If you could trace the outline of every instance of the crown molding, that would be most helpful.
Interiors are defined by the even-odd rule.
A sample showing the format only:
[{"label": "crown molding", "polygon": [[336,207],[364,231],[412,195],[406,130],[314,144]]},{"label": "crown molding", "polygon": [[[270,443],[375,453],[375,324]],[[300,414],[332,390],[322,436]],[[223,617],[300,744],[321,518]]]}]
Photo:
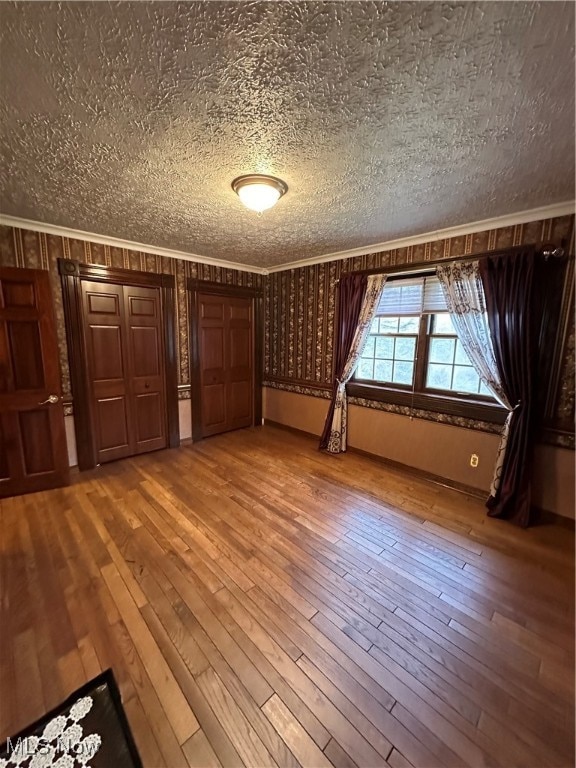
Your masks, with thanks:
[{"label": "crown molding", "polygon": [[25,229],[107,245],[214,266],[264,275],[364,255],[460,236],[556,217],[575,214],[575,201],[567,201],[524,211],[424,233],[416,236],[411,236],[326,254],[265,268],[222,260],[187,252],[173,250],[121,239],[6,215],[0,214],[0,224]]},{"label": "crown molding", "polygon": [[0,224],[13,227],[91,242],[162,256],[240,271],[262,274],[267,274],[268,270],[264,268],[217,259],[192,253],[174,250],[97,234],[36,221],[0,214]]},{"label": "crown molding", "polygon": [[330,253],[271,267],[265,271],[269,274],[334,261],[342,260],[347,258],[392,250],[398,248],[411,246],[433,241],[476,233],[482,231],[491,230],[545,219],[574,214],[575,210],[575,201],[566,202],[544,206],[516,213],[424,233],[416,236],[411,236],[360,247],[344,251]]}]

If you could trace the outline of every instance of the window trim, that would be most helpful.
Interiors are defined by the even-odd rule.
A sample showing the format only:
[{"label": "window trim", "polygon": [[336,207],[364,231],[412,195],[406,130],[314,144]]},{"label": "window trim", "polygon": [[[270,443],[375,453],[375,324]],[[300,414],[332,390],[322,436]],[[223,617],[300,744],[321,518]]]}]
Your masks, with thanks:
[{"label": "window trim", "polygon": [[365,381],[352,379],[347,386],[349,396],[424,410],[499,424],[504,424],[508,412],[497,403],[455,397],[429,392],[424,393],[417,391],[412,392],[410,388],[400,389],[383,385],[370,383]]}]

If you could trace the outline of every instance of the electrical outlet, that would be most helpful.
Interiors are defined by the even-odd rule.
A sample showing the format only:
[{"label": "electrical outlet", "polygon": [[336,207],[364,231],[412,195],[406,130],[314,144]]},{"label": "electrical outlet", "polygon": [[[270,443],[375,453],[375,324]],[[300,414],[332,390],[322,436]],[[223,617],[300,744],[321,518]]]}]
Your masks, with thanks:
[{"label": "electrical outlet", "polygon": [[470,466],[473,468],[477,468],[479,463],[479,456],[476,454],[471,454],[470,459]]}]

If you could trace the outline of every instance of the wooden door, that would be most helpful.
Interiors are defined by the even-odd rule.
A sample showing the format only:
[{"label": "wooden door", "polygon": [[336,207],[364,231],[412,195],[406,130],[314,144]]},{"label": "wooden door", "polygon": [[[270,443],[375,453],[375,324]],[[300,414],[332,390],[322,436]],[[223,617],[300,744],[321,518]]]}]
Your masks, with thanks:
[{"label": "wooden door", "polygon": [[82,280],[83,314],[87,360],[87,374],[97,462],[101,463],[166,447],[167,439],[160,294],[158,289]]},{"label": "wooden door", "polygon": [[167,447],[167,431],[163,335],[160,293],[158,288],[124,286],[125,319],[130,387],[130,400],[133,418],[133,439],[134,453],[142,453]]},{"label": "wooden door", "polygon": [[227,335],[228,347],[226,360],[228,369],[227,396],[226,400],[227,408],[228,429],[235,429],[251,426],[253,422],[253,408],[254,398],[252,301],[245,298],[229,298],[227,304],[226,311],[228,323],[228,331]]},{"label": "wooden door", "polygon": [[61,392],[61,381],[56,331],[48,273],[43,270],[0,268],[0,497],[43,490],[67,484],[69,477],[68,459]]},{"label": "wooden door", "polygon": [[127,356],[125,334],[123,286],[119,285],[82,281],[83,306],[90,400],[94,427],[93,439],[96,445],[98,464],[131,455],[130,435],[133,430],[129,405]]},{"label": "wooden door", "polygon": [[248,298],[238,298],[215,294],[199,293],[197,303],[197,309],[201,421],[202,437],[252,425],[254,412],[254,386],[252,300]]},{"label": "wooden door", "polygon": [[201,401],[201,423],[203,436],[213,435],[227,430],[226,406],[226,336],[225,297],[203,294],[199,296],[198,309],[199,313],[198,322]]}]

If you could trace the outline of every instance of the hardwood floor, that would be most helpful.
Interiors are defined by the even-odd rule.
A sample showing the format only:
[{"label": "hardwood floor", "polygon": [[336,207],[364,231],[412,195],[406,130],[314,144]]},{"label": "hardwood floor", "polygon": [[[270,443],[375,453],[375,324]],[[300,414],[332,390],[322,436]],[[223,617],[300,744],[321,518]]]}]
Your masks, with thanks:
[{"label": "hardwood floor", "polygon": [[113,667],[144,766],[391,766],[395,768],[445,766],[571,766],[574,760],[574,534],[561,526],[542,526],[525,531],[486,517],[481,501],[414,478],[357,455],[325,456],[310,439],[267,427],[211,438],[192,446],[126,460],[75,476],[72,487],[1,501],[2,581],[0,737],[4,738],[33,721],[103,669]]}]

